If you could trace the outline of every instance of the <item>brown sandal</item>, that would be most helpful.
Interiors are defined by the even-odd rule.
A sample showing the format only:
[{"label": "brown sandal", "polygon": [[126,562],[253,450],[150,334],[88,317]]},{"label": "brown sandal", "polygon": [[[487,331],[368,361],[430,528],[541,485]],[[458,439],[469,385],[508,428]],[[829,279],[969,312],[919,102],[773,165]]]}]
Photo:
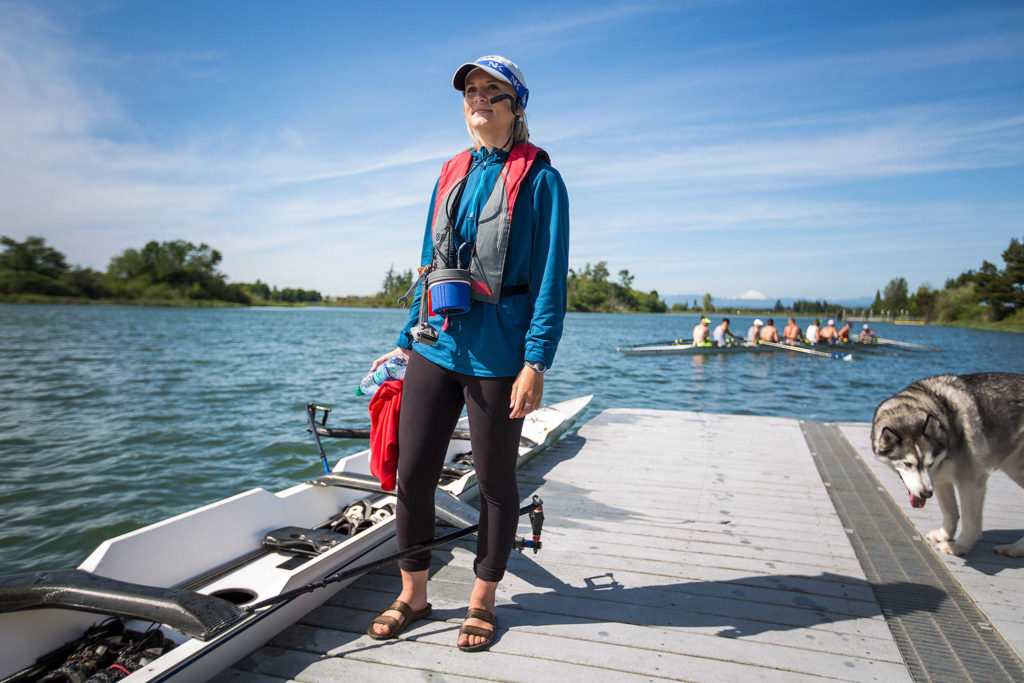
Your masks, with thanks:
[{"label": "brown sandal", "polygon": [[[367,635],[376,640],[384,640],[396,637],[410,624],[426,617],[431,613],[432,607],[429,603],[423,610],[414,610],[406,603],[397,599],[388,609],[399,612],[403,617],[402,622],[383,613],[375,619],[367,629]],[[387,626],[389,630],[384,634],[379,634],[374,631],[373,624],[381,624]]]},{"label": "brown sandal", "polygon": [[469,608],[467,612],[466,619],[474,618],[491,624],[495,628],[490,630],[475,626],[463,624],[458,632],[460,636],[464,634],[486,638],[486,640],[475,645],[458,645],[459,650],[465,652],[475,652],[484,650],[490,647],[494,640],[496,630],[497,618],[495,614],[485,609],[477,608]]}]

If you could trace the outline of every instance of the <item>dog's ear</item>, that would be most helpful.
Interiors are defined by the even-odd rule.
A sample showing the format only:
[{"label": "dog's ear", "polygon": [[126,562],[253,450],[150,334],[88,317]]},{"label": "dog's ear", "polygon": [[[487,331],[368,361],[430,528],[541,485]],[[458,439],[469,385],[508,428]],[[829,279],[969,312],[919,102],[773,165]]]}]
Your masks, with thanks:
[{"label": "dog's ear", "polygon": [[900,442],[900,437],[892,430],[888,427],[884,427],[880,433],[876,443],[876,452],[881,453],[887,453],[896,445]]},{"label": "dog's ear", "polygon": [[926,416],[923,428],[923,433],[929,438],[935,441],[945,443],[947,440],[947,434],[945,428],[937,417],[929,413]]}]

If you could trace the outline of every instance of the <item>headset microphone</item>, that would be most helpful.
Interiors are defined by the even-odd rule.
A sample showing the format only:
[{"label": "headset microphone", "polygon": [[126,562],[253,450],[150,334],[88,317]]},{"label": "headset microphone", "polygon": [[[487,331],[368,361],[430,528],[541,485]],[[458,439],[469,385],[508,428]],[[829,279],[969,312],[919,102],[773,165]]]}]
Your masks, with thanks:
[{"label": "headset microphone", "polygon": [[[508,100],[513,101],[513,96],[506,93],[504,93],[489,99],[489,103],[493,105],[499,102],[507,99]],[[514,106],[513,104],[509,106]]]}]

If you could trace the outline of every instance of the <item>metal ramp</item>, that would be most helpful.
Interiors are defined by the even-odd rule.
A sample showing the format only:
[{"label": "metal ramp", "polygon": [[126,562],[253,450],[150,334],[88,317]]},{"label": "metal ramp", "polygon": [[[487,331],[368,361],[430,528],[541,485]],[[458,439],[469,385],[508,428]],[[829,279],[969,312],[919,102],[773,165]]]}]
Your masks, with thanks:
[{"label": "metal ramp", "polygon": [[1024,681],[1024,664],[898,507],[839,429],[834,425],[801,421],[800,425],[815,463],[896,642],[914,679],[920,681],[977,680],[1003,680]]}]

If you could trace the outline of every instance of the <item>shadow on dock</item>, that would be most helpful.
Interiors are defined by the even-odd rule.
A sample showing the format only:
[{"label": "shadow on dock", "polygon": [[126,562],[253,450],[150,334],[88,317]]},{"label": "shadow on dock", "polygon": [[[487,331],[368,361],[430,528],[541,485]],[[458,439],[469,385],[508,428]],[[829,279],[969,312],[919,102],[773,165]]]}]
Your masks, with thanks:
[{"label": "shadow on dock", "polygon": [[627,587],[617,581],[613,572],[585,578],[586,586],[569,586],[537,565],[527,576],[517,572],[521,578],[546,591],[522,593],[511,596],[511,602],[522,611],[519,624],[538,626],[568,623],[563,616],[574,622],[580,618],[600,621],[613,614],[615,623],[678,628],[719,627],[718,636],[736,638],[772,631],[786,631],[866,617],[882,616],[876,603],[845,603],[840,611],[833,607],[834,599],[805,589],[804,584],[825,582],[841,586],[843,591],[864,589],[914,597],[914,601],[903,601],[894,609],[899,616],[924,612],[935,613],[948,597],[942,590],[926,584],[903,582],[874,585],[860,578],[825,572],[815,575],[780,575],[754,576],[722,581],[694,581],[647,586]]}]

